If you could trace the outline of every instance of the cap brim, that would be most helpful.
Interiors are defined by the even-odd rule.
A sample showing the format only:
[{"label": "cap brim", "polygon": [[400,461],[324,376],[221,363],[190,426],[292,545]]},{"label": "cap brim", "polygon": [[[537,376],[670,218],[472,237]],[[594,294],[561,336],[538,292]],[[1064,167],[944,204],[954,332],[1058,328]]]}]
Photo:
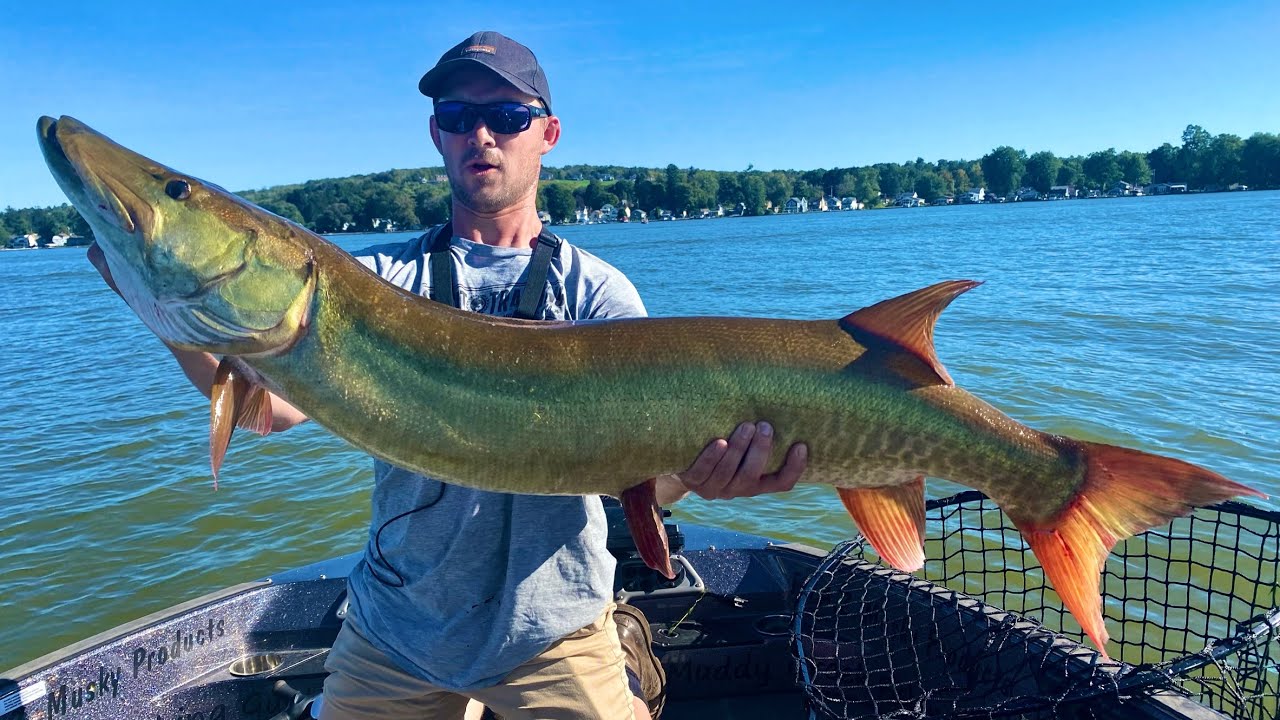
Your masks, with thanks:
[{"label": "cap brim", "polygon": [[471,58],[457,58],[438,64],[422,76],[418,86],[421,93],[426,96],[434,99],[440,97],[440,89],[449,76],[466,66],[480,67],[496,75],[519,91],[542,101],[544,105],[548,105],[547,100],[539,95],[536,89],[518,78],[500,69],[492,67],[480,60]]}]

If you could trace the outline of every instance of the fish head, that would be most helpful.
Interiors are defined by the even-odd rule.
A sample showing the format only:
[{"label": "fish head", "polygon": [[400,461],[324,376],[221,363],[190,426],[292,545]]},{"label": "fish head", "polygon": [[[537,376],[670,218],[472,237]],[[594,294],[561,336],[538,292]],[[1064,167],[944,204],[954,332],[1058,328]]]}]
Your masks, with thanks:
[{"label": "fish head", "polygon": [[51,171],[64,193],[91,227],[122,297],[152,331],[168,344],[179,348],[228,355],[249,355],[279,352],[293,344],[304,331],[315,287],[315,268],[307,231],[220,188],[167,167],[118,144],[72,117],[40,118],[37,129],[42,151]]}]

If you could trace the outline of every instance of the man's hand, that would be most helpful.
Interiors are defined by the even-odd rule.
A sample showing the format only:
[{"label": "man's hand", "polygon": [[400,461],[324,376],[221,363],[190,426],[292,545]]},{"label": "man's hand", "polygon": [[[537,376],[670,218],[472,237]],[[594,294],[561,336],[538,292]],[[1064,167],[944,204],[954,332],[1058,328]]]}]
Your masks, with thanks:
[{"label": "man's hand", "polygon": [[767,493],[787,491],[793,488],[800,478],[807,465],[807,446],[798,442],[789,449],[782,467],[773,473],[764,473],[773,445],[773,428],[766,422],[740,424],[728,439],[717,439],[708,444],[693,464],[685,471],[672,478],[682,486],[677,494],[681,496],[690,491],[706,499],[725,499],[754,496]]}]

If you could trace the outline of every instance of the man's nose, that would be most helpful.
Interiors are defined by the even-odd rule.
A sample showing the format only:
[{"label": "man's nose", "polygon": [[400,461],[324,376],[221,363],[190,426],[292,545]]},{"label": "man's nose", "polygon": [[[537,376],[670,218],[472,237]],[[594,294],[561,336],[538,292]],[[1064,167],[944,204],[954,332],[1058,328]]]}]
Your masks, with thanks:
[{"label": "man's nose", "polygon": [[468,141],[470,145],[481,147],[491,147],[496,145],[496,138],[485,122],[483,118],[477,118],[474,126],[468,136]]}]

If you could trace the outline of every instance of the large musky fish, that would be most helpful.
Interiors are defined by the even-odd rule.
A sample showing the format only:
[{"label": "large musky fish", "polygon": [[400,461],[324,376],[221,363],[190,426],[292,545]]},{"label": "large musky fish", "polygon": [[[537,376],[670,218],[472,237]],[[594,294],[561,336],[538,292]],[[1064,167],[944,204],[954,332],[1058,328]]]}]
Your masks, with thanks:
[{"label": "large musky fish", "polygon": [[671,575],[651,478],[682,470],[707,442],[747,418],[769,419],[776,428],[775,464],[793,441],[806,441],[810,451],[805,481],[832,484],[860,529],[884,560],[906,572],[923,566],[924,476],[946,478],[984,491],[1018,526],[1062,600],[1102,651],[1108,639],[1098,590],[1102,562],[1116,542],[1205,504],[1256,491],[1177,459],[1035,431],[957,387],[933,351],[933,325],[944,306],[977,282],[947,281],[827,321],[700,317],[552,323],[496,318],[457,310],[393,287],[319,236],[220,189],[126,149],[71,117],[38,121],[39,142],[54,177],[94,231],[122,297],[152,331],[171,346],[223,355],[213,393],[211,445],[215,475],[234,423],[266,431],[271,413],[265,389],[286,398],[310,417],[358,448],[391,462],[456,484],[518,493],[615,495],[622,498],[633,534],[648,564]]}]

